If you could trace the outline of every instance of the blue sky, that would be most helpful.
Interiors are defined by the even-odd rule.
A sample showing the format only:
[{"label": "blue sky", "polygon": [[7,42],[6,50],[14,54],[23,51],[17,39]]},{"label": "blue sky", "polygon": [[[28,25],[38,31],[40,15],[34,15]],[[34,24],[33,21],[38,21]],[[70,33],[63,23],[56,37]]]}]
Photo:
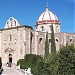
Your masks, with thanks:
[{"label": "blue sky", "polygon": [[74,6],[75,0],[0,0],[0,28],[4,28],[6,21],[11,17],[12,17],[16,18],[21,25],[29,25],[33,27],[33,28],[35,27],[35,23],[37,20],[41,13],[45,11],[46,3],[48,1],[49,10],[53,12],[55,14],[56,14],[60,22],[61,30],[61,32],[73,32],[71,33],[75,32],[75,23],[74,16],[75,18],[74,9],[75,9]]}]

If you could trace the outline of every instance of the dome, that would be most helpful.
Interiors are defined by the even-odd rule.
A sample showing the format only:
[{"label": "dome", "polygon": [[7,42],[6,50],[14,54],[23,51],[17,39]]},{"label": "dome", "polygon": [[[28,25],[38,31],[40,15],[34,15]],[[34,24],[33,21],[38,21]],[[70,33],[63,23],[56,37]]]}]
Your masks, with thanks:
[{"label": "dome", "polygon": [[47,5],[46,9],[40,16],[36,23],[36,25],[46,23],[59,23],[57,16],[55,14],[48,10],[48,6]]}]

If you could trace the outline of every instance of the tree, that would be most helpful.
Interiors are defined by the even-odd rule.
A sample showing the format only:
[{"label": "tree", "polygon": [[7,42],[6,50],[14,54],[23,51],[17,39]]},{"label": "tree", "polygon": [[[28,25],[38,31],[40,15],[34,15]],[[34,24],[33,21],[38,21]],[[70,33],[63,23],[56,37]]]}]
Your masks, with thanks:
[{"label": "tree", "polygon": [[59,65],[57,73],[57,75],[75,75],[75,46],[73,45],[65,45],[67,46],[63,46],[60,50],[59,59]]},{"label": "tree", "polygon": [[39,60],[38,59],[37,66],[37,71],[38,71],[37,75],[44,75],[45,73],[44,63],[43,59]]},{"label": "tree", "polygon": [[45,55],[46,57],[49,53],[49,49],[48,38],[48,31],[46,34],[45,46]]},{"label": "tree", "polygon": [[57,54],[49,54],[47,58],[46,57],[44,64],[45,62],[44,67],[45,65],[44,69],[45,67],[45,75],[56,75],[59,64],[59,55]]},{"label": "tree", "polygon": [[54,32],[53,25],[51,27],[51,54],[55,54],[56,53],[56,49],[55,40]]}]

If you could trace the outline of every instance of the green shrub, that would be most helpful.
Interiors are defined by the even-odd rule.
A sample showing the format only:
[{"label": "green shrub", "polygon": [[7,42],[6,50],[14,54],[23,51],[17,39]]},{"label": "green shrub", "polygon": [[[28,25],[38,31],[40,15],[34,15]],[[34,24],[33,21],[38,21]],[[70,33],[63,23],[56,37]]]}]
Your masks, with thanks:
[{"label": "green shrub", "polygon": [[38,55],[31,54],[27,54],[24,59],[22,59],[18,60],[17,65],[20,64],[20,68],[22,69],[26,69],[30,67],[32,72],[34,75],[38,75],[38,67],[39,69],[38,65],[39,61],[41,61],[43,58]]},{"label": "green shrub", "polygon": [[21,59],[20,63],[20,67],[21,69],[25,69],[26,68],[24,59]]},{"label": "green shrub", "polygon": [[59,61],[59,65],[57,73],[57,75],[75,75],[75,46],[73,45],[65,45],[67,46],[63,46],[60,50],[59,59],[60,57]]},{"label": "green shrub", "polygon": [[21,59],[20,58],[17,62],[17,66],[21,64],[20,63]]}]

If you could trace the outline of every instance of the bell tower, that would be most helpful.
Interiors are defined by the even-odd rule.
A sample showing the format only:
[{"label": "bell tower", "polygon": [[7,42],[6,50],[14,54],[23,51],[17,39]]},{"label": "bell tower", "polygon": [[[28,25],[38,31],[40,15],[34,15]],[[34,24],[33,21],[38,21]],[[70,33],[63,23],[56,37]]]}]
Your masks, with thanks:
[{"label": "bell tower", "polygon": [[10,28],[18,26],[20,26],[18,22],[14,17],[10,17],[7,21],[5,27],[3,28]]}]

